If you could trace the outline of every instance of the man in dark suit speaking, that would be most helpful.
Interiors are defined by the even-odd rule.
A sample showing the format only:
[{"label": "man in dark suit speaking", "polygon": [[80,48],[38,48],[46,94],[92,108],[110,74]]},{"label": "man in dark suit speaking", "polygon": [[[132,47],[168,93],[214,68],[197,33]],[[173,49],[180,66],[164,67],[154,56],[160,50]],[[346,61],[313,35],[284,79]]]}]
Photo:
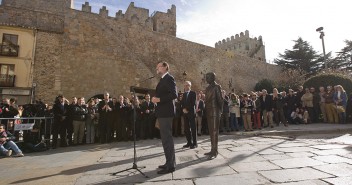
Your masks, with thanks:
[{"label": "man in dark suit speaking", "polygon": [[156,104],[155,113],[158,123],[159,121],[160,134],[165,155],[166,159],[166,164],[158,166],[161,170],[156,173],[161,174],[165,174],[174,172],[176,164],[175,159],[175,152],[173,139],[172,132],[172,127],[173,119],[175,115],[175,100],[177,97],[177,93],[176,84],[173,76],[169,75],[169,66],[167,62],[159,62],[156,68],[157,73],[161,78],[156,88],[156,92],[155,97],[152,98],[152,102]]},{"label": "man in dark suit speaking", "polygon": [[182,147],[187,148],[188,148],[192,149],[197,148],[197,133],[195,121],[196,115],[196,109],[195,111],[196,105],[196,93],[193,91],[191,91],[191,83],[190,81],[186,81],[184,86],[185,90],[181,104],[182,109],[184,117],[184,123],[185,133],[187,141],[187,144]]}]

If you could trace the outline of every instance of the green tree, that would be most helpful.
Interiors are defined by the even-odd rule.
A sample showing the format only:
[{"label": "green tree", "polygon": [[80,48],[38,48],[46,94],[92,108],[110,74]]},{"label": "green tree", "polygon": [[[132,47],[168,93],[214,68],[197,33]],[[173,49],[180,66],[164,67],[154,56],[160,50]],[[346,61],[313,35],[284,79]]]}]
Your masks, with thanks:
[{"label": "green tree", "polygon": [[352,40],[345,40],[346,46],[339,52],[337,52],[337,56],[333,59],[331,61],[331,66],[334,68],[338,69],[342,69],[351,71],[352,69]]},{"label": "green tree", "polygon": [[292,49],[293,50],[288,50],[287,48],[283,54],[279,53],[279,58],[275,59],[274,60],[275,63],[280,66],[285,70],[290,69],[299,69],[303,71],[309,76],[314,74],[321,69],[323,61],[323,57],[321,54],[317,54],[317,53],[307,41],[304,41],[300,36],[297,40],[293,40],[295,43]]},{"label": "green tree", "polygon": [[269,79],[263,79],[258,82],[256,84],[254,89],[256,90],[254,91],[263,91],[261,90],[266,89],[268,93],[272,93],[272,91],[275,86],[275,82]]}]

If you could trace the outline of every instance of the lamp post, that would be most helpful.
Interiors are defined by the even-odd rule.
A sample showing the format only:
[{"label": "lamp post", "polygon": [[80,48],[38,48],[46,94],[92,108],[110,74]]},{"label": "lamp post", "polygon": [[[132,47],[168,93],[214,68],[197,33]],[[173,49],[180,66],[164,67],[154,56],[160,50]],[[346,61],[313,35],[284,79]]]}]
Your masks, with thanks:
[{"label": "lamp post", "polygon": [[315,30],[320,33],[320,37],[319,37],[322,41],[323,52],[324,58],[323,58],[324,60],[325,68],[327,71],[327,66],[326,57],[325,50],[324,37],[325,35],[323,31],[323,27],[320,27]]}]

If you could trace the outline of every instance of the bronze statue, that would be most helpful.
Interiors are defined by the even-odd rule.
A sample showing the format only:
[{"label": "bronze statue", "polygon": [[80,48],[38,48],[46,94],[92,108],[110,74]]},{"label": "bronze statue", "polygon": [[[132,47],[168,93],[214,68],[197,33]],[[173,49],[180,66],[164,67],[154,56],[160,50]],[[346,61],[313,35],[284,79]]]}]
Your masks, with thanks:
[{"label": "bronze statue", "polygon": [[211,141],[211,151],[203,155],[208,155],[208,159],[210,160],[216,158],[218,154],[218,139],[220,120],[222,112],[223,106],[223,99],[221,91],[221,86],[215,82],[215,73],[211,72],[206,74],[206,80],[209,85],[206,89],[205,94],[205,106],[208,125],[209,133]]}]

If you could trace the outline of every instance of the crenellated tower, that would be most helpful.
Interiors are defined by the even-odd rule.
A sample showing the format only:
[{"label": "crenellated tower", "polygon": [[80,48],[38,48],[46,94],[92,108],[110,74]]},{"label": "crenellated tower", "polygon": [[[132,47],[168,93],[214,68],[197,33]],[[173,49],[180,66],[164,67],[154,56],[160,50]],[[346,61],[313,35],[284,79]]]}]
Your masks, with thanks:
[{"label": "crenellated tower", "polygon": [[[168,9],[166,13],[158,11],[153,12],[149,17],[149,10],[145,8],[136,7],[134,3],[135,2],[131,2],[126,11],[124,15],[122,10],[118,10],[115,15],[115,19],[119,20],[124,19],[129,21],[133,24],[137,24],[140,25],[145,26],[147,30],[154,31],[171,35],[176,36],[176,6],[174,5],[171,6],[171,9]],[[91,12],[91,7],[87,1],[82,6],[82,11],[87,12]],[[108,11],[105,6],[103,6],[99,14],[104,17],[108,17]]]},{"label": "crenellated tower", "polygon": [[231,36],[231,38],[223,39],[223,40],[216,43],[215,44],[215,48],[217,48],[225,50],[229,52],[233,52],[233,53],[263,61],[266,61],[265,52],[265,47],[262,38],[262,36],[251,38],[250,38],[248,29],[247,31],[246,29],[245,33],[241,32],[240,35],[238,34],[234,35],[236,36]]}]

